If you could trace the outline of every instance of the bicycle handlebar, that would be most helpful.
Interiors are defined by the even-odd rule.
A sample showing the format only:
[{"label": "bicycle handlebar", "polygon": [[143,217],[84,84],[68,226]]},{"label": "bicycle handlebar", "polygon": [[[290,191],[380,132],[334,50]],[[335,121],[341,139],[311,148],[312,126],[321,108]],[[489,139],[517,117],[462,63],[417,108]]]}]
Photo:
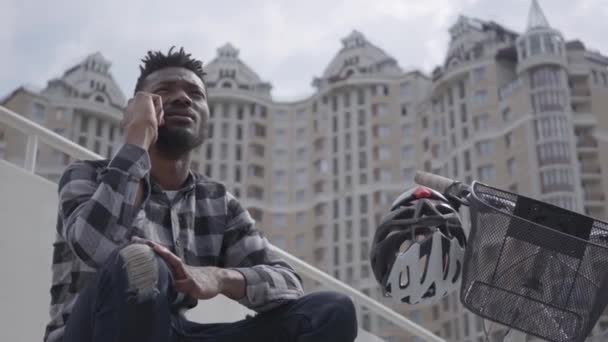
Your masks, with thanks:
[{"label": "bicycle handlebar", "polygon": [[417,171],[414,180],[417,184],[425,186],[435,190],[441,193],[445,193],[448,188],[458,181],[451,179],[438,175],[426,172],[421,171]]}]

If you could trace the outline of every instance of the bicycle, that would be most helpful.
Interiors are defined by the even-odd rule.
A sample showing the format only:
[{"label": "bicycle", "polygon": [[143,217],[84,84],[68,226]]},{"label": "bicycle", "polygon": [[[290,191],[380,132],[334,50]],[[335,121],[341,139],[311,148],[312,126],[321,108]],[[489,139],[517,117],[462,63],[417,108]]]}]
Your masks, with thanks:
[{"label": "bicycle", "polygon": [[463,261],[463,274],[460,289],[460,300],[467,309],[477,315],[515,330],[554,342],[583,341],[590,333],[608,302],[608,223],[540,201],[474,181],[471,185],[430,173],[418,172],[415,177],[415,182],[440,192],[456,207],[468,206],[471,226]]}]

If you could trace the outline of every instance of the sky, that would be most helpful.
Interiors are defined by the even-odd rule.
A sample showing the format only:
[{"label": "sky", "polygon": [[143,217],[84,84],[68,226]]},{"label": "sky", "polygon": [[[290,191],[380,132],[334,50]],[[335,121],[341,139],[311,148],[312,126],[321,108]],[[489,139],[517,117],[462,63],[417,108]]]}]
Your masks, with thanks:
[{"label": "sky", "polygon": [[[121,0],[52,0],[0,0],[0,98],[24,83],[44,88],[49,79],[55,78],[93,52],[99,51],[112,62],[111,72],[125,93],[130,94],[138,74],[139,61],[148,50],[166,50],[172,45],[183,46],[196,57],[206,62],[214,59],[218,47],[229,41],[240,50],[240,58],[273,86],[274,99],[300,99],[312,93],[311,79],[320,75],[341,47],[341,40],[355,29],[364,34],[368,40],[395,58],[404,70],[417,69],[427,72],[443,61],[449,38],[448,30],[461,14],[499,23],[516,32],[524,32],[531,0],[310,0],[304,1],[288,0],[176,0],[172,1],[140,0],[127,1]],[[567,40],[580,39],[589,47],[608,55],[608,40],[606,36],[608,17],[608,0],[538,0],[551,26],[561,31]]]}]

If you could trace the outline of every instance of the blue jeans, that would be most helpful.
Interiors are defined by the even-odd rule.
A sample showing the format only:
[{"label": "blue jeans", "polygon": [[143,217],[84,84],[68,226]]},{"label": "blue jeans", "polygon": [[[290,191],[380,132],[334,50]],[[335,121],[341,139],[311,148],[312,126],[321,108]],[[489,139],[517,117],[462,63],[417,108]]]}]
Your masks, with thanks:
[{"label": "blue jeans", "polygon": [[[356,314],[352,301],[344,295],[333,292],[318,292],[307,295],[267,312],[233,323],[202,324],[189,321],[172,309],[170,304],[176,295],[171,285],[172,281],[170,272],[165,262],[144,245],[132,245],[111,255],[79,297],[67,322],[63,342],[162,342],[241,341],[282,341],[315,342],[330,341],[334,342],[353,341],[357,334]],[[145,257],[128,255],[122,252],[129,248],[137,253],[143,251]],[[142,277],[141,265],[150,266],[144,270],[146,277]],[[199,305],[205,305],[203,300]]]}]

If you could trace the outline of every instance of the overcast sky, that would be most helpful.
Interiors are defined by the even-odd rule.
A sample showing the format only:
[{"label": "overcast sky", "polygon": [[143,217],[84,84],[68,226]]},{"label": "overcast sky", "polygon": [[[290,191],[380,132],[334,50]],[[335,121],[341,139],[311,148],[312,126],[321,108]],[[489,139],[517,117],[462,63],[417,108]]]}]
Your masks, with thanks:
[{"label": "overcast sky", "polygon": [[[113,62],[111,71],[125,93],[130,94],[137,76],[139,59],[150,49],[166,49],[172,45],[183,46],[205,62],[215,58],[217,48],[229,41],[240,50],[240,57],[265,80],[273,84],[273,97],[282,99],[299,98],[312,93],[311,82],[314,76],[319,76],[341,46],[340,40],[354,29],[361,31],[368,39],[396,58],[404,69],[417,68],[427,72],[443,60],[448,40],[448,29],[460,14],[497,22],[517,32],[524,30],[531,0],[316,0],[298,1],[261,0],[237,1],[178,0],[172,1],[142,0],[130,1],[121,0],[70,1],[0,0],[0,98],[22,84],[45,85],[47,80],[57,76],[92,52],[99,51]],[[567,39],[580,39],[588,46],[608,54],[608,0],[539,0],[551,25],[561,31]]]}]

